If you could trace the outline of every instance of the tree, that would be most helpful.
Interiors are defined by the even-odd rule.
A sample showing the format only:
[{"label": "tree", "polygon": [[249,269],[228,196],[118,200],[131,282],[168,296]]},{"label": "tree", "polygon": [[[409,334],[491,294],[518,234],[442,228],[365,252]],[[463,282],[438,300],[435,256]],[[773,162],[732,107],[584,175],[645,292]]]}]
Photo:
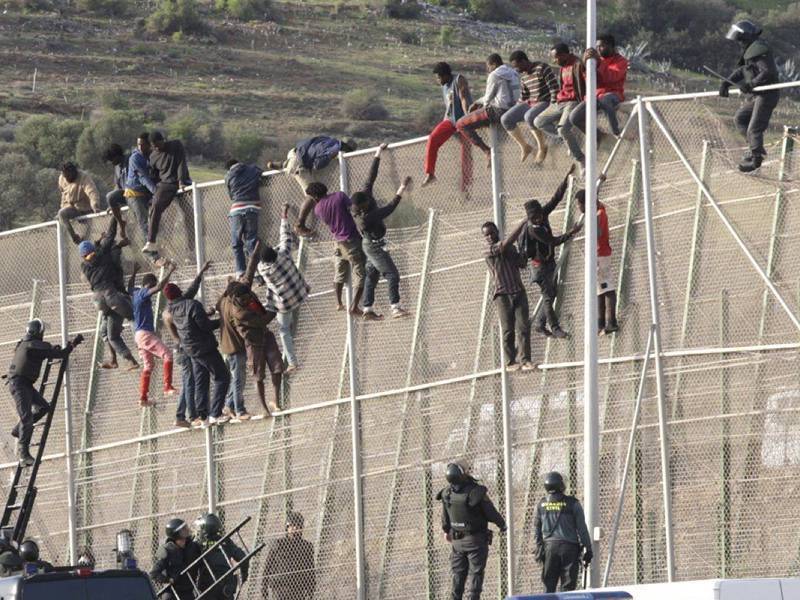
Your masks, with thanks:
[{"label": "tree", "polygon": [[74,159],[78,139],[87,124],[81,121],[44,115],[29,116],[17,129],[15,137],[17,143],[31,161],[44,167],[58,168],[63,162]]},{"label": "tree", "polygon": [[207,27],[198,10],[196,0],[161,0],[156,10],[148,17],[146,26],[149,32],[170,35],[178,32],[185,33],[204,33]]},{"label": "tree", "polygon": [[87,127],[83,131],[78,141],[76,151],[76,159],[81,167],[96,172],[108,171],[109,166],[104,164],[101,157],[104,150],[110,143],[116,143],[125,148],[129,148],[134,145],[138,134],[144,129],[144,116],[138,111],[114,110],[104,113]]},{"label": "tree", "polygon": [[56,213],[59,205],[59,196],[56,184],[57,178],[57,171],[53,169],[41,169],[36,167],[24,153],[10,152],[0,155],[0,230],[10,229],[50,218]]}]

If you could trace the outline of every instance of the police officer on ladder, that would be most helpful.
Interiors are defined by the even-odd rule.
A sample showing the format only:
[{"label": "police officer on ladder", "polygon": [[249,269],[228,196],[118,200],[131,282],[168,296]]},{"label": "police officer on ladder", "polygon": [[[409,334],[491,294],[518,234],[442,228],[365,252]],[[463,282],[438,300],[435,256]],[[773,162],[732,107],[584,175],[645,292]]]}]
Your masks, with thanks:
[{"label": "police officer on ladder", "polygon": [[84,338],[79,335],[63,349],[42,340],[45,328],[42,320],[34,319],[28,323],[25,337],[18,342],[7,376],[10,393],[14,399],[20,422],[11,430],[11,435],[18,439],[18,455],[21,466],[31,466],[35,461],[29,451],[34,423],[47,415],[50,410],[50,405],[34,386],[40,375],[42,363],[47,359],[64,359]]},{"label": "police officer on ladder", "polygon": [[478,600],[481,595],[485,568],[492,539],[492,533],[488,528],[488,522],[495,523],[502,533],[506,531],[506,522],[496,509],[487,494],[487,488],[481,485],[469,474],[463,464],[456,462],[447,465],[446,478],[448,485],[437,494],[436,499],[442,501],[442,527],[445,539],[452,544],[451,562],[452,580],[452,600],[461,600],[466,589],[468,600]]},{"label": "police officer on ladder", "polygon": [[543,563],[542,578],[547,593],[554,593],[560,579],[562,591],[576,590],[577,580],[582,546],[584,550],[582,561],[585,567],[589,565],[593,557],[591,541],[581,504],[574,496],[564,495],[565,486],[561,473],[551,472],[545,476],[544,485],[547,495],[538,504],[534,524],[537,562]]},{"label": "police officer on ladder", "polygon": [[[245,552],[231,540],[228,539],[204,557],[204,561],[208,566],[201,564],[198,573],[198,586],[201,591],[207,590],[226,573],[246,556]],[[223,537],[223,526],[221,520],[212,513],[206,513],[196,520],[195,524],[198,534],[198,540],[203,547],[203,552],[207,551]],[[230,575],[208,596],[209,600],[227,600],[235,598],[239,582],[236,573]],[[249,564],[245,563],[240,569],[242,576],[242,585],[246,581],[248,576]]]},{"label": "police officer on ladder", "polygon": [[719,95],[726,98],[731,84],[737,85],[746,98],[734,117],[737,128],[748,140],[749,148],[738,167],[741,172],[749,172],[759,168],[766,153],[763,143],[763,135],[768,126],[773,111],[778,103],[780,95],[778,89],[759,92],[753,91],[755,87],[778,83],[778,72],[774,57],[768,45],[760,37],[763,30],[750,21],[744,20],[732,25],[726,35],[727,39],[738,42],[742,50],[737,67],[721,85]]}]

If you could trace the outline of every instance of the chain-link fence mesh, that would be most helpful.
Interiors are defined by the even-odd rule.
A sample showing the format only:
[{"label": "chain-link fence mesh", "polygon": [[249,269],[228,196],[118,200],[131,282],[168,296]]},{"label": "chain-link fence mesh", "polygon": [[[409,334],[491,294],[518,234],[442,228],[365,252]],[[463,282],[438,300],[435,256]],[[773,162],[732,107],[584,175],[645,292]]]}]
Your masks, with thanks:
[{"label": "chain-link fence mesh", "polygon": [[[97,315],[70,241],[65,249],[68,332],[88,338],[70,362],[77,544],[93,546],[100,566],[111,566],[114,533],[131,528],[142,567],[148,568],[171,515],[192,519],[213,503],[229,528],[251,515],[244,539],[269,546],[254,559],[243,598],[274,598],[283,582],[294,583],[297,599],[316,581],[316,597],[353,598],[357,577],[352,421],[359,434],[366,591],[367,598],[445,597],[449,586],[449,546],[441,537],[440,506],[435,499],[448,461],[465,457],[501,511],[514,502],[515,591],[540,590],[539,567],[533,559],[533,517],[545,471],[563,471],[569,490],[583,497],[583,249],[581,236],[561,248],[557,309],[568,340],[533,337],[533,358],[540,369],[508,375],[511,439],[503,437],[498,319],[488,291],[480,225],[493,218],[492,173],[476,150],[471,186],[461,190],[460,144],[453,139],[441,149],[436,183],[407,193],[388,223],[387,247],[401,272],[401,302],[411,316],[391,320],[386,283],[377,285],[376,308],[385,321],[353,323],[355,382],[351,386],[346,313],[337,311],[333,287],[333,245],[323,225],[310,218],[316,236],[302,241],[295,258],[312,291],[299,310],[295,338],[300,369],[283,380],[281,415],[198,431],[173,430],[174,402],[151,390],[154,408],[138,408],[138,373],[97,369],[104,346],[96,339]],[[777,575],[798,572],[798,515],[773,508],[800,501],[800,384],[797,366],[798,330],[741,248],[745,246],[796,316],[800,284],[795,268],[800,251],[799,161],[792,136],[774,130],[765,164],[755,176],[736,170],[742,143],[714,100],[651,104],[714,199],[707,199],[652,116],[649,123],[655,256],[669,450],[677,579]],[[599,190],[609,218],[621,332],[600,338],[600,526],[609,533],[618,501],[643,357],[651,327],[647,250],[637,122],[635,116]],[[652,359],[645,383],[610,583],[663,581],[667,574],[656,373]],[[54,224],[1,235],[0,360],[8,363],[31,309],[49,324],[48,340],[60,339],[58,251]],[[185,287],[203,260],[214,261],[203,286],[203,303],[213,306],[233,271],[227,192],[222,184],[206,184],[181,198],[165,213],[159,242],[180,267],[173,279]],[[545,164],[520,163],[516,144],[501,132],[495,140],[505,230],[522,220],[525,199],[548,200],[570,167],[564,145],[552,140]],[[68,563],[64,421],[59,410],[38,481],[39,496],[29,533],[41,541],[46,558]],[[283,203],[289,203],[292,222],[305,196],[295,179],[278,172],[264,178],[260,238],[276,244]],[[404,176],[421,174],[424,140],[400,144],[384,152],[374,192],[380,203],[389,201]],[[483,585],[488,597],[499,597],[508,589],[505,538],[496,536]],[[310,561],[280,557],[288,515],[302,513]],[[344,188],[352,193],[363,187],[374,153],[366,150],[345,158]],[[550,216],[554,232],[566,231],[580,216],[570,197]],[[133,244],[122,252],[127,274],[135,260],[148,269],[137,227],[129,227]],[[95,240],[109,220],[101,216],[77,224],[78,233]],[[512,495],[506,500],[504,447],[511,445]],[[248,411],[259,414],[258,399],[249,380],[244,392]],[[340,189],[340,169],[334,164],[325,175],[329,189]],[[799,115],[783,105],[775,120],[796,125]],[[533,313],[540,294],[524,275]],[[606,565],[606,538],[598,544],[597,565]],[[605,141],[599,149],[602,167],[615,144]],[[2,404],[4,424],[16,419],[10,403]],[[5,437],[2,455],[11,462],[14,448]],[[195,245],[194,208],[202,229]],[[7,494],[8,461],[0,489]],[[130,328],[123,337],[135,351]],[[40,280],[33,298],[31,280]]]}]

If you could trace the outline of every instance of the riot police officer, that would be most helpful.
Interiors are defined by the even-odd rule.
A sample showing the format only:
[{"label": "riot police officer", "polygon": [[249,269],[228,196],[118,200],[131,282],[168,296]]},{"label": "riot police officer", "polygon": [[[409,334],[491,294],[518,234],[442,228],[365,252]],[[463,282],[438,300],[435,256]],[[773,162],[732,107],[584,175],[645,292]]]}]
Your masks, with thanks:
[{"label": "riot police officer", "polygon": [[582,547],[584,566],[589,566],[593,556],[591,541],[581,504],[574,496],[564,495],[565,485],[561,473],[551,472],[545,476],[544,485],[547,495],[539,502],[534,522],[537,561],[543,563],[542,578],[547,593],[554,593],[560,579],[562,591],[576,590],[577,580]]},{"label": "riot police officer", "polygon": [[760,37],[762,29],[747,19],[732,25],[726,35],[727,39],[738,42],[742,48],[736,69],[721,85],[720,96],[727,97],[728,91],[732,84],[737,86],[745,96],[745,100],[735,115],[735,122],[740,133],[746,137],[750,148],[739,164],[739,171],[750,172],[760,167],[766,152],[763,143],[763,135],[768,126],[773,111],[778,103],[780,95],[778,90],[756,92],[754,88],[779,82],[778,72],[774,57],[770,48]]},{"label": "riot police officer", "polygon": [[194,598],[194,589],[193,580],[196,576],[197,568],[193,568],[189,573],[181,575],[185,568],[193,562],[201,555],[202,551],[198,543],[193,540],[191,530],[186,522],[179,518],[173,518],[166,524],[166,541],[159,547],[150,575],[154,582],[163,585],[173,585],[160,597],[172,600],[186,600]]},{"label": "riot police officer", "polygon": [[[226,573],[246,556],[245,552],[231,540],[227,539],[204,558],[205,564],[200,566],[198,573],[198,586],[201,592],[207,590]],[[221,520],[212,513],[205,513],[194,523],[198,533],[198,539],[204,553],[223,537],[223,526]],[[224,578],[223,582],[216,586],[213,592],[208,596],[209,600],[227,600],[235,598],[239,582],[235,573]],[[247,580],[249,564],[245,563],[240,569],[242,576],[242,585]]]},{"label": "riot police officer", "polygon": [[25,336],[17,344],[14,356],[7,375],[10,393],[14,399],[20,421],[12,428],[11,435],[18,439],[18,455],[21,466],[30,466],[35,462],[29,451],[34,423],[47,415],[50,410],[50,405],[34,386],[39,377],[42,363],[47,359],[65,358],[84,338],[79,335],[63,349],[59,346],[54,346],[43,340],[45,327],[41,319],[34,319],[28,323]]},{"label": "riot police officer", "polygon": [[6,577],[22,571],[24,564],[16,548],[9,543],[5,538],[0,537],[0,577]]},{"label": "riot police officer", "polygon": [[506,523],[487,495],[487,488],[479,484],[467,471],[465,465],[455,462],[447,465],[446,478],[449,485],[438,492],[436,499],[441,501],[443,506],[442,523],[445,539],[452,544],[451,560],[452,582],[452,600],[461,600],[466,590],[468,600],[478,600],[481,594],[485,568],[492,539],[492,533],[488,528],[488,522],[495,523],[502,533],[506,531]]}]

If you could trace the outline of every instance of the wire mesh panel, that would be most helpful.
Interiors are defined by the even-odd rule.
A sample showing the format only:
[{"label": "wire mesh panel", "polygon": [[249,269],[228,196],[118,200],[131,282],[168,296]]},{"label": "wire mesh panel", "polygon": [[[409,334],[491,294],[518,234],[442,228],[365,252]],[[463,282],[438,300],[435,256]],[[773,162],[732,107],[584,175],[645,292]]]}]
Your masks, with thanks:
[{"label": "wire mesh panel", "polygon": [[[169,517],[192,519],[215,504],[227,528],[252,515],[246,539],[268,544],[253,562],[244,597],[274,598],[282,587],[315,591],[313,597],[353,598],[357,593],[357,548],[364,545],[366,598],[445,597],[450,586],[449,549],[439,524],[441,505],[435,499],[448,461],[464,458],[503,514],[513,503],[515,539],[495,536],[484,583],[486,597],[540,589],[540,567],[533,559],[533,517],[546,471],[561,470],[570,493],[583,497],[583,234],[558,248],[558,296],[555,309],[569,338],[560,341],[533,333],[532,356],[539,369],[500,376],[500,331],[483,256],[482,223],[494,219],[491,172],[481,153],[472,147],[472,171],[461,161],[461,142],[455,137],[441,148],[435,183],[408,191],[388,221],[387,246],[399,270],[401,303],[410,316],[392,320],[386,281],[377,284],[375,307],[384,321],[353,320],[354,382],[350,381],[347,314],[336,309],[333,244],[325,225],[310,217],[315,236],[299,241],[294,257],[312,291],[297,313],[295,340],[300,368],[282,380],[280,415],[221,425],[210,432],[172,430],[176,398],[166,398],[152,385],[153,408],[137,406],[139,373],[97,368],[104,357],[96,310],[72,242],[65,240],[68,332],[87,336],[70,363],[78,543],[92,546],[101,566],[114,564],[108,549],[118,529],[131,528],[141,564],[148,569]],[[799,501],[797,328],[790,314],[800,309],[798,168],[794,138],[775,127],[764,166],[753,176],[737,170],[742,141],[719,111],[732,108],[719,100],[652,104],[656,116],[648,116],[654,258],[663,365],[663,399],[653,359],[643,380],[641,412],[634,435],[626,489],[622,484],[644,356],[651,329],[650,279],[637,121],[634,117],[624,139],[603,141],[598,152],[601,166],[610,161],[599,194],[608,216],[621,331],[599,339],[600,488],[598,525],[610,532],[620,497],[625,498],[609,582],[653,582],[668,577],[658,403],[665,408],[677,579],[779,575],[798,571],[797,516],[771,508]],[[202,301],[210,309],[234,274],[228,191],[222,183],[206,184],[176,200],[164,215],[159,243],[179,267],[172,280],[186,288],[203,259],[214,261],[204,280]],[[60,341],[58,251],[54,224],[1,235],[0,359],[8,363],[30,313],[32,278],[39,279],[36,313],[50,324],[47,340]],[[549,201],[571,166],[564,145],[552,139],[545,164],[520,163],[518,146],[504,132],[479,133],[495,144],[500,210],[506,233],[523,219],[525,200]],[[68,561],[65,459],[56,455],[43,463],[31,533],[42,542],[47,559]],[[263,243],[276,246],[284,203],[294,224],[305,195],[296,180],[282,172],[264,176],[258,232]],[[412,141],[384,151],[374,189],[379,205],[389,201],[406,174],[420,179],[425,141]],[[345,157],[345,186],[351,194],[363,188],[375,152],[369,150]],[[576,180],[549,219],[556,234],[567,230],[582,217],[573,198],[582,183]],[[121,253],[126,274],[136,262],[159,275],[139,250],[143,241],[136,227],[128,227],[133,243]],[[95,240],[110,223],[107,215],[78,221],[78,234]],[[63,415],[58,412],[47,453],[61,452],[65,445]],[[364,540],[356,540],[354,489],[363,494]],[[7,437],[2,440],[4,493],[15,450]],[[523,270],[533,320],[541,293]],[[339,167],[335,163],[323,176],[330,190],[339,189]],[[259,414],[255,385],[245,385],[246,408]],[[796,124],[798,111],[782,104],[776,118]],[[595,550],[597,569],[609,560],[606,537]],[[511,416],[511,436],[505,438],[502,423],[504,393]],[[516,581],[507,582],[506,548],[511,542]],[[296,565],[285,558],[288,547],[302,549],[304,559]],[[360,436],[361,453],[353,457],[352,419]],[[2,404],[3,424],[16,420],[10,403]],[[360,462],[363,477],[354,486],[353,471]],[[129,324],[122,337],[135,350]],[[286,529],[303,515],[301,531]],[[768,552],[775,558],[767,567],[759,558]],[[509,499],[505,487],[506,469],[511,469]],[[351,415],[352,394],[359,414]]]}]

